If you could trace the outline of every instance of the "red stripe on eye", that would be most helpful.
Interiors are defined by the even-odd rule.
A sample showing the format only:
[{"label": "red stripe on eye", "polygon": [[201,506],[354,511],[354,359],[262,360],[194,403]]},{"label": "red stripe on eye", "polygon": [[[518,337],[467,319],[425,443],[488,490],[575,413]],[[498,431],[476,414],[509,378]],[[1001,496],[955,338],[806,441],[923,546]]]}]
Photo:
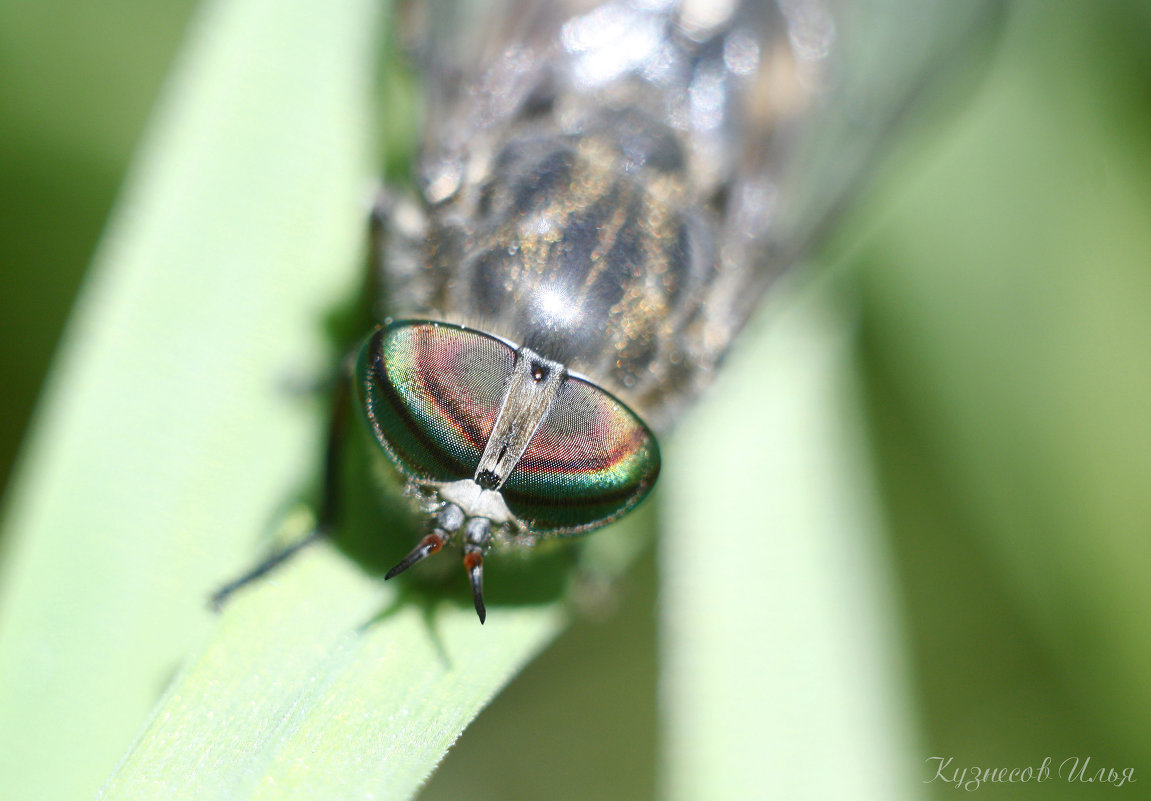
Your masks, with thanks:
[{"label": "red stripe on eye", "polygon": [[504,488],[514,512],[527,518],[537,527],[572,530],[599,525],[622,514],[645,496],[659,474],[659,449],[648,427],[622,403],[603,390],[579,378],[567,380],[557,396],[547,420],[542,424]]},{"label": "red stripe on eye", "polygon": [[381,442],[406,474],[437,480],[451,480],[470,477],[497,417],[506,382],[514,364],[515,353],[507,344],[482,333],[450,325],[407,321],[391,324],[382,332],[381,359],[374,376],[381,389],[374,411]]}]

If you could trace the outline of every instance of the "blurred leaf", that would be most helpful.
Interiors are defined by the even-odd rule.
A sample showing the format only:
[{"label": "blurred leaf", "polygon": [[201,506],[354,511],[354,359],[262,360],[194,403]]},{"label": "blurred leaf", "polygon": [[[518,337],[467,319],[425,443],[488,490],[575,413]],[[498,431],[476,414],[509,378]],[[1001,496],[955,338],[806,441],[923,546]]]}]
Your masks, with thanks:
[{"label": "blurred leaf", "polygon": [[[1151,282],[1148,271],[1151,170],[1144,138],[1151,111],[1143,83],[1131,80],[1131,63],[1145,63],[1145,42],[1124,40],[1122,19],[1106,6],[1059,6],[1059,13],[1034,4],[1021,18],[993,85],[934,158],[901,185],[893,219],[900,231],[885,230],[865,255],[866,316],[873,367],[899,413],[900,438],[915,443],[928,475],[952,509],[938,517],[987,568],[978,583],[965,582],[966,594],[933,601],[942,607],[979,605],[989,581],[1005,604],[996,614],[1017,619],[1022,631],[1008,632],[1003,651],[1037,657],[1048,677],[1012,655],[988,671],[983,654],[934,637],[927,652],[935,680],[957,708],[943,732],[949,748],[969,747],[972,760],[1000,758],[1005,748],[989,749],[985,732],[1016,737],[1012,747],[1030,755],[1045,747],[1051,726],[1035,726],[1013,705],[987,702],[988,696],[1027,697],[1041,679],[1058,699],[1034,697],[1042,715],[1056,709],[1074,749],[1120,759],[1151,755],[1146,721],[1151,711],[1151,686],[1145,680],[1151,654],[1151,587],[1144,577],[1150,558],[1151,403]],[[951,565],[937,553],[910,569],[947,572]],[[913,480],[893,472],[894,486]]]},{"label": "blurred leaf", "polygon": [[769,310],[769,325],[745,341],[699,410],[678,434],[667,460],[669,479],[692,491],[667,495],[666,526],[661,540],[663,664],[662,700],[669,729],[664,754],[665,788],[670,799],[829,798],[890,799],[918,797],[920,759],[909,730],[901,645],[870,473],[861,440],[857,393],[852,378],[849,326],[822,294],[798,299],[794,291],[781,290]]},{"label": "blurred leaf", "polygon": [[187,22],[193,0],[150,3],[139,0],[106,0],[102,2],[0,0],[0,264],[4,265],[4,291],[0,295],[0,341],[12,344],[0,349],[0,372],[5,390],[0,397],[0,491],[4,487],[49,362],[135,146]]},{"label": "blurred leaf", "polygon": [[292,5],[253,0],[204,8],[131,176],[69,329],[9,500],[0,618],[0,771],[7,796],[42,799],[91,797],[127,746],[185,653],[210,627],[203,601],[214,585],[251,557],[254,540],[313,463],[320,426],[312,410],[281,391],[285,376],[323,374],[330,360],[317,321],[355,282],[370,168],[368,116],[377,14],[374,3]]}]

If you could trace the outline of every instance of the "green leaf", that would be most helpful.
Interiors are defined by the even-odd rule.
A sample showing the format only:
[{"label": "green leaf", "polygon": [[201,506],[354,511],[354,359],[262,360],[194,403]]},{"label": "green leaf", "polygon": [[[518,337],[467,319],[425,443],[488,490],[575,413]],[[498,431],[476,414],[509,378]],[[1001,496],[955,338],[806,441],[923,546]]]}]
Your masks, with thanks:
[{"label": "green leaf", "polygon": [[473,610],[445,598],[428,610],[398,601],[394,587],[366,577],[330,549],[302,557],[271,584],[232,602],[213,640],[172,688],[137,743],[101,795],[102,799],[340,799],[366,797],[397,800],[411,797],[464,727],[500,687],[557,632],[565,617],[557,605],[494,609],[486,626],[479,626]]},{"label": "green leaf", "polygon": [[[893,487],[892,530],[908,566],[907,592],[935,736],[960,758],[1022,761],[1036,754],[1092,754],[1093,764],[1146,764],[1151,758],[1151,684],[1146,680],[1151,655],[1151,586],[1148,582],[1151,454],[1151,282],[1147,281],[1151,250],[1151,169],[1145,137],[1151,110],[1139,87],[1147,83],[1146,28],[1129,7],[1088,4],[1061,11],[1045,5],[1030,8],[1010,34],[981,100],[949,132],[949,143],[902,180],[886,200],[889,216],[862,254],[863,317],[887,484]],[[1044,80],[1056,70],[1067,70],[1057,88]],[[1083,798],[1087,787],[1067,785],[1068,797]]]},{"label": "green leaf", "polygon": [[371,2],[291,5],[251,0],[205,7],[136,162],[68,330],[9,501],[0,621],[0,769],[7,797],[70,800],[93,796],[129,744],[184,655],[213,625],[204,600],[213,587],[246,560],[285,495],[311,471],[319,429],[313,409],[281,390],[286,377],[324,374],[329,359],[317,321],[354,283],[363,228],[363,196],[370,173],[368,116],[377,14]]},{"label": "green leaf", "polygon": [[692,487],[692,493],[666,493],[665,529],[660,539],[662,667],[661,698],[665,712],[664,785],[669,799],[828,798],[889,799],[917,797],[921,756],[914,752],[900,638],[896,624],[881,523],[861,435],[862,427],[852,369],[850,325],[826,294],[785,290],[776,294],[763,329],[748,336],[705,401],[678,435],[667,459],[667,482]]}]

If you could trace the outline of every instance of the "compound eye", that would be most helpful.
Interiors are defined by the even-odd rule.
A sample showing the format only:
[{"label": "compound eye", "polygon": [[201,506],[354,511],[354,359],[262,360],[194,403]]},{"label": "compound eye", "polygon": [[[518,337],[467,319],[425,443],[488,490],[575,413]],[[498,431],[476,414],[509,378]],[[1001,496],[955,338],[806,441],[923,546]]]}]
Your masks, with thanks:
[{"label": "compound eye", "polygon": [[559,390],[549,414],[529,444],[527,450],[501,490],[512,512],[534,528],[557,534],[576,534],[604,525],[626,513],[644,498],[660,474],[660,454],[655,436],[635,413],[605,390],[580,378],[569,377]]},{"label": "compound eye", "polygon": [[417,480],[452,481],[472,476],[494,425],[515,360],[515,351],[504,342],[482,333],[450,324],[421,321],[397,321],[378,330],[362,345],[355,374],[366,419],[377,440],[404,474]]}]

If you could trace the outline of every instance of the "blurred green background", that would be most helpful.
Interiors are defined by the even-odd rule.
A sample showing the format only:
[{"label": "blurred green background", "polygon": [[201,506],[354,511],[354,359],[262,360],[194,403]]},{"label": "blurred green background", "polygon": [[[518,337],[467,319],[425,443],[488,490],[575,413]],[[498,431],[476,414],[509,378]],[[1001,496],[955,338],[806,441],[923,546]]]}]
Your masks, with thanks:
[{"label": "blurred green background", "polygon": [[4,273],[0,300],[0,372],[4,389],[0,402],[0,482],[5,482],[56,342],[117,191],[195,4],[186,0],[158,4],[129,0],[110,0],[106,2],[3,0],[0,4],[0,264]]},{"label": "blurred green background", "polygon": [[[1151,6],[1134,2],[1034,2],[1016,4],[980,84],[963,104],[898,152],[830,248],[859,319],[857,356],[911,654],[923,756],[954,756],[956,764],[1015,767],[1078,755],[1101,767],[1133,767],[1143,783],[1151,758],[1151,474],[1151,21]],[[0,0],[0,377],[0,482],[6,479],[61,327],[194,4],[190,2]],[[503,798],[644,798],[654,794],[657,727],[653,565],[646,563],[634,575],[618,617],[582,624],[531,667],[465,735],[427,791],[429,797],[455,797],[484,766],[486,789]],[[990,797],[1085,798],[1141,795],[1142,783],[1121,789],[1063,783],[981,788]],[[924,788],[939,799],[959,791],[937,782]],[[525,709],[540,736],[523,737]],[[589,670],[588,652],[603,655],[597,670]],[[498,760],[509,769],[492,779]],[[609,733],[590,741],[579,732]]]}]

